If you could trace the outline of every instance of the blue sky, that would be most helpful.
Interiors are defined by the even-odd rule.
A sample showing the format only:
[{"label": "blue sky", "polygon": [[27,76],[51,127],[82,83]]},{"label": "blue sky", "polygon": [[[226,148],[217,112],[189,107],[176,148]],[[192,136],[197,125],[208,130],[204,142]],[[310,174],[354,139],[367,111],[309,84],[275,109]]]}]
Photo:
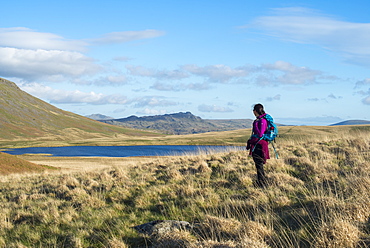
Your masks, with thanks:
[{"label": "blue sky", "polygon": [[250,106],[261,102],[278,123],[302,125],[327,125],[349,119],[370,119],[370,18],[368,11],[370,5],[368,1],[252,1],[244,0],[212,1],[174,0],[112,1],[77,0],[71,1],[18,0],[3,2],[0,18],[0,76],[16,83],[23,90],[62,109],[82,115],[102,114],[117,118],[174,113],[187,111],[206,119],[235,119],[254,118]]}]

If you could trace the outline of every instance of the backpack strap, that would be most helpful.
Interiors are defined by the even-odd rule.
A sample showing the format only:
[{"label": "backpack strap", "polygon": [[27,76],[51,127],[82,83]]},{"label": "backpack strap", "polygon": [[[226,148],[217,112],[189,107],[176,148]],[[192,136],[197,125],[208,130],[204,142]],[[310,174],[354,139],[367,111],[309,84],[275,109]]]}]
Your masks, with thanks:
[{"label": "backpack strap", "polygon": [[272,116],[268,114],[266,114],[261,118],[264,118],[269,122],[273,123],[274,122]]}]

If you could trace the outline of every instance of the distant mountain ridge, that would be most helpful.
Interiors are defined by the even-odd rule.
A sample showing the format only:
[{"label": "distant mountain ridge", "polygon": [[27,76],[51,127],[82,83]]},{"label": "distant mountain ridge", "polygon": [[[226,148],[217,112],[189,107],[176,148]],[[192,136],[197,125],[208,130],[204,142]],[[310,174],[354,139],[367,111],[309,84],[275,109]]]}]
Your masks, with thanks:
[{"label": "distant mountain ridge", "polygon": [[348,120],[344,121],[337,123],[329,125],[330,126],[345,125],[369,125],[370,123],[370,121],[362,120]]},{"label": "distant mountain ridge", "polygon": [[[99,121],[115,125],[138,129],[145,130],[154,130],[169,134],[188,134],[223,131],[227,131],[251,128],[253,121],[252,119],[203,119],[194,115],[190,112],[180,112],[178,113],[159,115],[138,117],[134,115],[125,118],[113,119],[102,119],[107,117],[103,115],[92,115],[95,116],[100,116]],[[330,125],[330,126],[341,125],[359,125],[370,124],[370,121],[362,120],[350,120]],[[276,123],[280,127],[285,125]]]},{"label": "distant mountain ridge", "polygon": [[217,120],[203,119],[194,115],[190,112],[180,112],[178,113],[161,115],[138,117],[133,115],[126,118],[107,120],[98,120],[105,123],[138,129],[151,130],[158,130],[167,134],[189,134],[233,130],[250,128],[254,120],[248,119]]}]

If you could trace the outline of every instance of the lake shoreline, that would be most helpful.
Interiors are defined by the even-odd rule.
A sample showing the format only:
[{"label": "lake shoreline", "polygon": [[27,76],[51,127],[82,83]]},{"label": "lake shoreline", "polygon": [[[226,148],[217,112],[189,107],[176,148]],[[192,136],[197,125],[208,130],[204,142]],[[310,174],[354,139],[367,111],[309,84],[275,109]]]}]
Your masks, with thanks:
[{"label": "lake shoreline", "polygon": [[202,153],[230,151],[233,150],[241,150],[242,146],[226,146],[192,145],[140,145],[135,146],[83,146],[39,147],[18,148],[10,149],[3,152],[13,155],[39,155],[55,157],[140,157],[173,156],[192,154],[196,155]]}]

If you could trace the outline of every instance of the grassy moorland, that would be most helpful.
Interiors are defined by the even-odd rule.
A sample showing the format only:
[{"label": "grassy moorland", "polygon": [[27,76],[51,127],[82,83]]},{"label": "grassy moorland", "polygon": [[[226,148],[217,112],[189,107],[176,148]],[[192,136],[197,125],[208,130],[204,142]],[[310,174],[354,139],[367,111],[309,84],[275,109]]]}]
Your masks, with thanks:
[{"label": "grassy moorland", "polygon": [[[255,170],[253,162],[246,152],[230,152],[157,158],[120,166],[113,164],[101,170],[45,173],[25,175],[15,174],[1,177],[0,196],[0,247],[215,247],[354,247],[370,247],[370,126],[344,127],[281,127],[281,136],[276,144],[280,158],[269,160],[266,169],[269,180],[269,188],[262,189],[255,186]],[[179,144],[203,142],[213,144],[244,144],[249,133],[240,131],[198,135],[152,138],[147,139],[148,143],[156,144],[160,141]],[[142,236],[130,227],[151,221],[167,220],[185,220],[194,224],[194,229],[186,231],[174,231],[170,235]],[[122,140],[115,144],[125,144]]]},{"label": "grassy moorland", "polygon": [[[198,145],[229,145],[244,146],[251,133],[251,129],[238,130],[219,132],[213,132],[185,135],[168,135],[151,133],[137,130],[133,130],[127,129],[127,133],[122,133],[118,130],[112,131],[106,134],[94,133],[94,135],[84,133],[86,132],[76,129],[69,129],[60,134],[51,134],[37,138],[21,136],[10,139],[0,138],[0,148],[6,148],[29,147],[62,146],[91,145],[95,146],[110,145]],[[312,141],[319,140],[323,137],[330,136],[334,138],[339,138],[345,133],[353,135],[370,132],[370,125],[364,125],[360,126],[283,126],[279,128],[279,140],[284,141],[293,140],[298,141],[299,139]]]}]

